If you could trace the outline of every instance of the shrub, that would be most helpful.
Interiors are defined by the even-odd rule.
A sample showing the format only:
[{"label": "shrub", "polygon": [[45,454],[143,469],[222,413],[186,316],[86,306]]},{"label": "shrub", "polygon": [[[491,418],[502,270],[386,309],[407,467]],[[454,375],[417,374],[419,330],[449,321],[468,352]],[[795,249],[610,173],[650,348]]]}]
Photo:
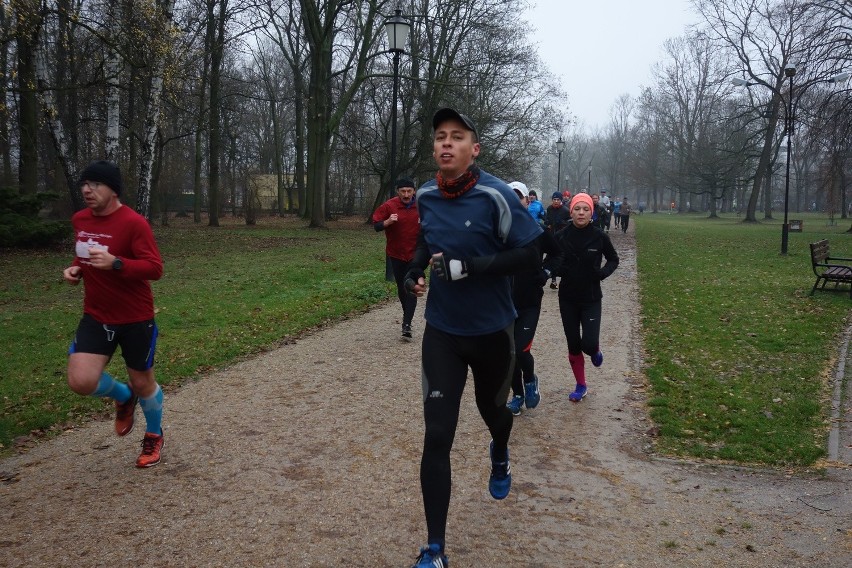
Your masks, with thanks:
[{"label": "shrub", "polygon": [[57,199],[59,195],[52,193],[40,193],[33,195],[20,195],[14,188],[0,188],[0,247],[38,248],[53,245],[70,235],[70,223],[66,221],[50,221],[39,218],[39,214],[45,203]]}]

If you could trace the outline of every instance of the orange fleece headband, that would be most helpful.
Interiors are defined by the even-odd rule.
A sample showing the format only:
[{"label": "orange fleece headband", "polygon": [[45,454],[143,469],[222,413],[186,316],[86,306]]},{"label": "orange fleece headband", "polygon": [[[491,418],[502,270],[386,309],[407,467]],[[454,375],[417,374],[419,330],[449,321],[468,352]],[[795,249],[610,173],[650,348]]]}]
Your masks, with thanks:
[{"label": "orange fleece headband", "polygon": [[569,207],[569,211],[573,211],[575,205],[579,202],[583,202],[587,203],[590,209],[594,211],[594,206],[593,201],[590,195],[586,193],[578,193],[571,199]]}]

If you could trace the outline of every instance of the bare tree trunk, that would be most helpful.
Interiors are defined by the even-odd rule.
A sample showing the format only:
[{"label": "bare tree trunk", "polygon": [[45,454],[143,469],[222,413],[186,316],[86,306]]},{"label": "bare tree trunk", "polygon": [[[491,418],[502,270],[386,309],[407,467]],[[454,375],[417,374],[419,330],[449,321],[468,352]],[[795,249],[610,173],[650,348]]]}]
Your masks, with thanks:
[{"label": "bare tree trunk", "polygon": [[[144,130],[140,156],[138,186],[137,210],[144,218],[151,220],[151,209],[150,205],[152,189],[152,172],[156,139],[160,121],[160,114],[163,86],[163,76],[165,65],[165,55],[151,55],[154,59],[146,110]],[[174,0],[161,0],[160,6],[159,23],[164,31],[171,28]]]},{"label": "bare tree trunk", "polygon": [[201,80],[199,85],[198,106],[198,111],[194,141],[193,199],[193,217],[194,223],[200,223],[203,192],[201,179],[203,163],[203,134],[206,130],[205,112],[204,110],[209,76],[210,56],[213,40],[213,19],[212,0],[207,0],[207,23],[205,37],[205,52],[203,56]]},{"label": "bare tree trunk", "polygon": [[[201,175],[203,164],[203,133],[206,129],[204,106],[207,91],[209,72],[209,48],[204,57],[202,74],[198,100],[199,103],[196,130],[194,140],[194,159],[193,192],[194,196],[193,203],[193,218],[195,223],[201,223],[202,192]],[[212,27],[208,26],[208,33],[205,44],[209,47],[212,43]]]},{"label": "bare tree trunk", "polygon": [[225,155],[223,157],[224,169],[226,176],[227,186],[229,190],[232,208],[232,216],[237,218],[238,212],[238,206],[236,176],[236,141],[237,137],[232,133],[232,129],[230,123],[230,115],[226,113],[224,131],[227,136],[227,147]]},{"label": "bare tree trunk", "polygon": [[165,227],[169,225],[169,210],[168,187],[164,184],[158,184],[162,177],[162,172],[164,165],[163,155],[164,147],[162,140],[158,140],[158,142],[155,146],[156,150],[155,168],[152,172],[152,180],[151,187],[161,187],[159,192],[160,198],[161,225]]},{"label": "bare tree trunk", "polygon": [[127,90],[125,94],[126,122],[128,126],[123,137],[124,147],[122,154],[123,162],[126,166],[126,171],[129,173],[125,181],[125,203],[130,203],[130,197],[133,196],[135,206],[138,207],[139,199],[138,177],[140,158],[140,146],[145,130],[144,116],[145,112],[144,95],[134,86],[139,85],[142,70],[132,66],[128,70],[126,82],[134,87]]},{"label": "bare tree trunk", "polygon": [[106,46],[105,69],[105,78],[107,86],[107,117],[105,139],[104,158],[114,162],[118,162],[120,127],[120,83],[121,61],[118,51],[114,46],[120,34],[121,24],[118,7],[119,0],[109,0],[107,7],[107,17],[108,27],[107,34],[109,41]]},{"label": "bare tree trunk", "polygon": [[279,217],[283,215],[286,207],[286,198],[283,169],[282,164],[282,135],[276,98],[273,90],[269,87],[268,92],[270,96],[270,114],[273,130],[273,141],[275,157],[273,161],[273,167],[276,180],[276,192],[278,213]]},{"label": "bare tree trunk", "polygon": [[[0,170],[0,187],[12,187],[14,182],[11,161],[11,150],[9,125],[11,119],[9,105],[0,105],[0,161],[2,161],[2,170]],[[9,67],[9,42],[1,42],[0,47],[0,72],[5,77],[11,76],[11,71]],[[7,16],[6,10],[0,10],[0,36],[9,38],[10,32],[10,20]],[[0,100],[7,101],[8,93],[5,80],[0,85]]]},{"label": "bare tree trunk", "polygon": [[331,117],[331,100],[330,90],[326,87],[330,84],[332,48],[330,37],[314,45],[315,52],[311,56],[310,79],[308,90],[307,114],[310,118],[307,122],[307,191],[306,214],[310,220],[310,227],[318,228],[326,226],[325,211],[326,191],[330,154],[328,145],[331,135],[328,128]]},{"label": "bare tree trunk", "polygon": [[36,92],[37,75],[36,54],[43,20],[39,0],[13,0],[12,6],[17,18],[17,26],[16,31],[17,43],[19,106],[19,168],[18,172],[19,192],[23,194],[35,194],[38,188],[38,134],[39,130],[38,111],[38,104]]},{"label": "bare tree trunk", "polygon": [[[295,99],[295,124],[294,151],[295,155],[294,164],[294,172],[298,203],[298,212],[301,217],[306,217],[308,209],[307,205],[305,179],[306,178],[305,149],[306,145],[305,134],[305,108],[303,95],[304,91],[304,82],[300,75],[294,79],[294,84],[297,95]],[[293,210],[293,205],[291,201],[289,209]]]},{"label": "bare tree trunk", "polygon": [[245,172],[240,172],[245,190],[244,202],[244,206],[246,225],[252,226],[256,225],[257,221],[256,192],[255,185]]},{"label": "bare tree trunk", "polygon": [[47,69],[46,56],[43,46],[36,53],[36,69],[44,114],[53,143],[57,161],[60,163],[66,179],[66,184],[69,191],[70,201],[74,211],[82,209],[84,204],[81,192],[74,174],[75,169],[69,160],[70,150],[67,137],[59,117],[59,113],[53,95],[53,91],[48,88],[49,80],[47,76]]},{"label": "bare tree trunk", "polygon": [[[752,191],[748,203],[744,222],[757,222],[756,215],[757,205],[760,193],[760,189],[764,173],[768,171],[773,143],[778,120],[778,114],[781,102],[780,90],[775,91],[768,107],[768,112],[770,117],[768,126],[764,136],[764,143],[756,173],[752,187]],[[776,82],[779,90],[783,80],[783,74]]]},{"label": "bare tree trunk", "polygon": [[766,172],[766,177],[763,194],[764,196],[764,220],[772,220],[772,195],[773,175],[772,162],[770,159]]},{"label": "bare tree trunk", "polygon": [[[209,136],[208,161],[209,175],[208,183],[209,197],[209,226],[219,226],[220,190],[221,118],[220,96],[222,63],[224,52],[225,21],[227,14],[228,0],[218,0],[219,9],[218,16],[213,18],[208,25],[214,26],[213,42],[211,53],[210,81]],[[213,8],[211,0],[208,14],[212,16]]]},{"label": "bare tree trunk", "polygon": [[709,218],[717,218],[718,216],[717,212],[716,185],[715,181],[711,183],[711,190],[708,196]]}]

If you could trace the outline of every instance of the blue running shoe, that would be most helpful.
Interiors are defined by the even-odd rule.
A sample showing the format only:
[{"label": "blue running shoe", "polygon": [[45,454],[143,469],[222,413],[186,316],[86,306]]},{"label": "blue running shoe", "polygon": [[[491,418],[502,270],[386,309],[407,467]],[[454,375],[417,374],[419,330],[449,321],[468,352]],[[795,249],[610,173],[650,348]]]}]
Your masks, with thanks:
[{"label": "blue running shoe", "polygon": [[532,409],[538,405],[541,399],[539,388],[539,381],[537,375],[533,374],[533,381],[524,383],[524,401],[527,408]]},{"label": "blue running shoe", "polygon": [[507,407],[513,415],[517,416],[521,414],[521,410],[524,404],[524,397],[519,395],[514,395],[511,400],[507,403]]},{"label": "blue running shoe", "polygon": [[590,357],[592,363],[595,367],[599,367],[602,365],[604,358],[602,353],[600,350]]},{"label": "blue running shoe", "polygon": [[421,548],[419,556],[417,557],[416,562],[411,568],[448,568],[449,565],[447,556],[442,553],[440,545],[436,544],[431,544],[427,547]]},{"label": "blue running shoe", "polygon": [[582,400],[586,396],[587,392],[587,387],[584,385],[577,384],[574,392],[569,394],[569,400],[573,402],[578,402]]},{"label": "blue running shoe", "polygon": [[492,469],[489,481],[489,492],[494,499],[500,500],[505,498],[509,494],[511,486],[511,472],[510,463],[508,457],[508,448],[507,451],[507,458],[505,462],[496,462],[493,458],[493,453],[494,443],[492,439],[489,450],[491,461]]}]

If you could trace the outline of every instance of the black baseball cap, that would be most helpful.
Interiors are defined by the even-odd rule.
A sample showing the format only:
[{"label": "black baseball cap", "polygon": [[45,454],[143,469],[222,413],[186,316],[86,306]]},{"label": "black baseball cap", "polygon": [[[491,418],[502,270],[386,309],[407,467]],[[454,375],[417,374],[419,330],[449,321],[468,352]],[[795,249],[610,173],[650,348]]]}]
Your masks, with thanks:
[{"label": "black baseball cap", "polygon": [[437,130],[438,126],[447,120],[454,119],[459,121],[468,129],[474,133],[475,141],[479,140],[478,132],[474,124],[470,118],[454,109],[452,108],[447,107],[437,110],[432,118],[433,130]]}]

